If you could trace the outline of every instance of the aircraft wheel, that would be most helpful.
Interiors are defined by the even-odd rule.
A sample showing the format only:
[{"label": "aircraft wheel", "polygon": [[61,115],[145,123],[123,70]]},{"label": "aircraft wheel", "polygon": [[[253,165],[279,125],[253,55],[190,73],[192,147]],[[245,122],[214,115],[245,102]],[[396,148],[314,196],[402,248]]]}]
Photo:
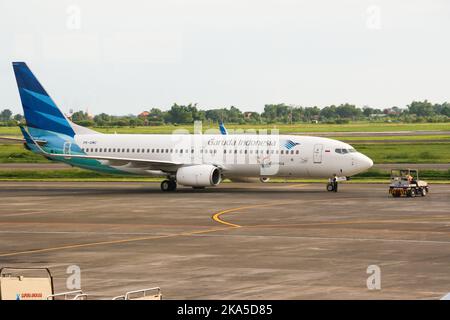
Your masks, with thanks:
[{"label": "aircraft wheel", "polygon": [[327,191],[330,192],[334,191],[334,186],[330,183],[328,183],[326,187]]},{"label": "aircraft wheel", "polygon": [[423,198],[424,195],[425,197],[427,192],[425,188],[421,188],[420,190],[420,194]]},{"label": "aircraft wheel", "polygon": [[171,181],[169,180],[163,180],[161,183],[161,190],[165,192],[170,191],[171,191]]},{"label": "aircraft wheel", "polygon": [[169,191],[175,191],[177,188],[177,184],[175,180],[169,180]]}]

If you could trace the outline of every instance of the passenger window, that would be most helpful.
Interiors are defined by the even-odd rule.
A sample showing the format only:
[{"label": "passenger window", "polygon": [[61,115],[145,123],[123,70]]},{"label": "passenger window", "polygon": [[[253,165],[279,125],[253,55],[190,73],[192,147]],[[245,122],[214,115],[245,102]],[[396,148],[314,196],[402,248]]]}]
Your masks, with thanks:
[{"label": "passenger window", "polygon": [[95,148],[95,152],[97,152],[97,150],[99,149]]},{"label": "passenger window", "polygon": [[194,153],[194,149],[191,149],[191,153]]},{"label": "passenger window", "polygon": [[154,153],[155,151],[155,149],[152,149],[151,152]]},{"label": "passenger window", "polygon": [[122,148],[122,153],[126,152],[125,151],[125,148]]},{"label": "passenger window", "polygon": [[180,154],[184,153],[183,152],[183,149],[180,149]]},{"label": "passenger window", "polygon": [[140,151],[140,149],[137,149],[136,152],[139,153]]},{"label": "passenger window", "polygon": [[291,150],[291,155],[294,154],[294,150]]},{"label": "passenger window", "polygon": [[299,154],[299,150],[296,150],[296,154]]}]

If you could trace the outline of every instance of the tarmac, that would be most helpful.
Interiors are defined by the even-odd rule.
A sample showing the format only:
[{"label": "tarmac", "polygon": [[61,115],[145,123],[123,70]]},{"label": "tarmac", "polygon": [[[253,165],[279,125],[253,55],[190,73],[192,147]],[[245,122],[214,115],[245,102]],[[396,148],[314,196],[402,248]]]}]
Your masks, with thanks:
[{"label": "tarmac", "polygon": [[[180,187],[175,193],[161,193],[158,183],[114,182],[0,182],[0,266],[27,267],[49,267],[54,275],[55,292],[66,291],[67,267],[74,264],[81,267],[81,288],[93,299],[109,299],[130,290],[160,286],[165,299],[438,299],[450,291],[450,184],[431,185],[430,192],[426,197],[406,198],[390,198],[387,184],[341,184],[338,193],[325,192],[325,184],[287,183],[229,183],[203,190]],[[380,290],[370,290],[366,284],[374,264],[380,268]]]}]

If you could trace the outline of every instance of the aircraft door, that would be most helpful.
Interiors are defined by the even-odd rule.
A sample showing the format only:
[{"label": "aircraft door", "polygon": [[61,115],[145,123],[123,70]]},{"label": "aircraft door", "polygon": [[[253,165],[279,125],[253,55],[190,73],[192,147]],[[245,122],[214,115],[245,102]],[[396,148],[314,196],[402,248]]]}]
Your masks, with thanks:
[{"label": "aircraft door", "polygon": [[64,141],[63,149],[63,153],[69,155],[70,155],[71,151],[71,143],[70,141],[66,141],[65,143]]},{"label": "aircraft door", "polygon": [[318,164],[322,163],[322,159],[323,145],[321,144],[316,144],[314,145],[313,154],[313,163],[318,163]]}]

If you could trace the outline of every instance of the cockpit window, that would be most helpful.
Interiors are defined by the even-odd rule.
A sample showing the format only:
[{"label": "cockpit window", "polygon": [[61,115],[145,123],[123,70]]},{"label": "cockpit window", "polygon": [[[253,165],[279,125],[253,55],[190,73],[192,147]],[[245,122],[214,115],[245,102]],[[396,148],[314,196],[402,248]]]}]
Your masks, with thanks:
[{"label": "cockpit window", "polygon": [[338,148],[334,150],[336,151],[335,152],[339,154],[344,154],[358,152],[354,149],[352,148],[350,149]]}]

